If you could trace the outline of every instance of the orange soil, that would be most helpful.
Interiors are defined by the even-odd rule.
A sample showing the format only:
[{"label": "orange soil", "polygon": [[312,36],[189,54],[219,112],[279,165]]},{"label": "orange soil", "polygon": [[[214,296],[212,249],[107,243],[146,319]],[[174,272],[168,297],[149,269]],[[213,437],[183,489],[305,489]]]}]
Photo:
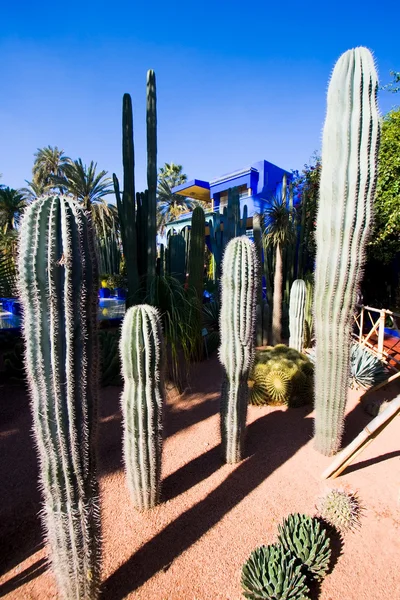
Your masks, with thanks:
[{"label": "orange soil", "polygon": [[[345,536],[342,554],[323,583],[318,597],[322,600],[395,600],[400,597],[400,577],[398,570],[400,555],[400,518],[399,419],[395,420],[337,480],[323,482],[319,476],[332,460],[316,453],[312,448],[313,415],[307,407],[288,410],[277,407],[249,407],[246,458],[236,466],[223,465],[220,457],[218,407],[220,371],[217,359],[213,358],[193,368],[192,390],[180,396],[170,392],[166,411],[163,465],[163,504],[146,514],[135,512],[130,502],[121,461],[121,423],[119,407],[120,388],[106,388],[101,392],[100,465],[103,534],[103,576],[102,599],[136,598],[140,600],[237,600],[241,598],[240,576],[241,566],[255,546],[275,541],[278,523],[290,512],[314,513],[317,498],[329,488],[343,483],[357,490],[366,509],[360,532]],[[36,488],[37,468],[30,430],[31,422],[26,393],[19,387],[2,387],[1,393],[0,463],[0,595],[12,599],[46,600],[57,596],[54,580],[46,565],[46,548],[42,546],[40,525],[37,515],[41,499]],[[360,393],[350,391],[345,443],[349,442],[370,420],[357,400]],[[374,395],[390,398],[400,391],[393,383]]]}]

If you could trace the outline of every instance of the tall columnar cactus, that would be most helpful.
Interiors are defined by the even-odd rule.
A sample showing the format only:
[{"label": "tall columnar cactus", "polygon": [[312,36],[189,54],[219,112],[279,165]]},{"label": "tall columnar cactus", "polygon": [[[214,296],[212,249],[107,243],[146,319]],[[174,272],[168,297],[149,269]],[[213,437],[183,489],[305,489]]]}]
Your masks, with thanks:
[{"label": "tall columnar cactus", "polygon": [[192,217],[190,239],[189,262],[188,260],[189,270],[188,283],[190,288],[196,291],[197,298],[202,302],[203,293],[204,269],[205,235],[205,219],[204,210],[199,206],[194,209]]},{"label": "tall columnar cactus", "polygon": [[227,463],[236,463],[242,458],[246,425],[247,408],[249,392],[247,382],[248,377],[254,358],[255,316],[258,277],[258,266],[254,244],[245,236],[232,239],[226,247],[223,262],[221,288],[220,334],[221,336],[220,359],[224,369],[224,377],[221,394],[221,437],[224,456]]},{"label": "tall columnar cactus", "polygon": [[133,123],[132,102],[129,94],[124,94],[123,99],[123,115],[122,122],[123,138],[122,145],[124,177],[122,199],[117,177],[113,173],[113,179],[121,230],[121,234],[123,249],[126,265],[128,289],[126,304],[128,307],[134,304],[138,297],[139,284],[137,250],[136,218],[135,195],[135,179],[134,168],[135,164],[133,132]]},{"label": "tall columnar cactus", "polygon": [[290,333],[289,346],[301,352],[303,351],[304,333],[305,312],[306,298],[306,284],[302,279],[298,279],[293,282],[290,293],[289,316],[289,327]]},{"label": "tall columnar cactus", "polygon": [[370,232],[377,171],[377,158],[379,142],[379,116],[377,104],[378,81],[371,53],[365,48],[361,47],[345,52],[336,63],[328,89],[327,112],[323,134],[321,178],[316,230],[316,240],[317,248],[315,278],[316,385],[315,392],[316,415],[315,422],[315,448],[325,455],[332,455],[340,448],[348,386],[351,324],[356,301],[356,291],[361,279],[366,243]]},{"label": "tall columnar cactus", "polygon": [[186,254],[185,250],[186,246],[184,237],[180,234],[179,234],[169,236],[168,241],[167,266],[168,274],[177,279],[184,285],[186,278]]},{"label": "tall columnar cactus", "polygon": [[[223,253],[229,241],[235,237],[245,235],[247,222],[247,206],[243,206],[243,216],[240,220],[240,200],[237,188],[228,189],[228,204],[224,208],[222,218],[220,213],[214,214],[208,222],[210,234],[210,241],[211,249],[216,265],[218,273],[221,269]],[[223,229],[221,229],[221,219],[223,223]]]},{"label": "tall columnar cactus", "polygon": [[153,507],[159,502],[161,477],[162,437],[162,414],[165,395],[163,368],[165,361],[163,346],[161,320],[157,309],[147,305],[138,305],[128,309],[123,322],[120,343],[120,349],[124,386],[121,401],[124,425],[123,446],[127,481],[135,507],[140,510],[145,510]]},{"label": "tall columnar cactus", "polygon": [[73,199],[62,197],[41,197],[27,208],[21,225],[18,266],[19,270],[19,290],[23,308],[23,332],[26,349],[26,368],[31,396],[34,431],[40,466],[40,481],[43,497],[43,518],[53,569],[61,596],[66,599],[92,599],[98,596],[100,577],[100,537],[99,494],[96,473],[95,439],[97,423],[98,357],[97,314],[98,275],[92,227],[88,216]]},{"label": "tall columnar cactus", "polygon": [[156,219],[157,197],[157,124],[156,101],[156,80],[154,70],[149,70],[147,74],[147,99],[146,112],[147,134],[147,174],[148,196],[147,219],[148,238],[147,251],[147,293],[149,288],[152,279],[155,275],[156,257],[156,244],[157,226]]},{"label": "tall columnar cactus", "polygon": [[121,232],[123,250],[126,262],[128,284],[127,307],[131,306],[148,294],[156,267],[156,213],[157,163],[157,130],[155,73],[150,70],[147,75],[147,110],[146,114],[147,130],[147,173],[148,189],[143,193],[135,194],[135,178],[134,169],[135,165],[133,131],[132,101],[129,94],[124,94],[123,101],[123,153],[124,187],[121,198],[119,182],[115,174],[113,174],[114,187],[117,203]]}]

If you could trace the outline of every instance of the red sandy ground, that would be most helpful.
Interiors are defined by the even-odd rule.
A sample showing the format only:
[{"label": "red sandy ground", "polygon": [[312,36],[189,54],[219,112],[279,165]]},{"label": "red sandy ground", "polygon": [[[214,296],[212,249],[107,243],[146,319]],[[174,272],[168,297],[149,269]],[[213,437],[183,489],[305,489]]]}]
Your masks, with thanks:
[{"label": "red sandy ground", "polygon": [[[255,546],[275,541],[278,523],[290,512],[314,513],[317,498],[329,488],[341,483],[357,490],[366,509],[360,532],[346,535],[341,557],[323,583],[318,597],[322,600],[395,600],[400,598],[400,577],[398,569],[400,557],[400,510],[399,419],[395,419],[338,480],[323,482],[319,476],[332,460],[316,453],[312,447],[313,416],[308,407],[288,410],[277,407],[249,407],[246,458],[238,465],[228,466],[221,463],[219,439],[218,398],[220,371],[217,359],[213,358],[194,367],[191,391],[179,396],[170,392],[166,414],[163,466],[163,504],[145,515],[132,509],[121,463],[121,423],[119,408],[120,388],[106,388],[101,392],[100,465],[103,535],[103,574],[102,599],[136,598],[140,600],[235,600],[241,598],[240,576],[241,566]],[[37,469],[35,454],[30,434],[31,422],[26,393],[19,387],[2,387],[1,391],[0,468],[0,595],[12,599],[48,599],[57,597],[53,576],[46,566],[46,551],[41,542],[41,532],[37,514],[41,501],[36,488]],[[350,392],[345,442],[349,442],[370,420],[357,400],[359,393]],[[379,392],[381,397],[391,398],[400,391],[394,384]]]}]

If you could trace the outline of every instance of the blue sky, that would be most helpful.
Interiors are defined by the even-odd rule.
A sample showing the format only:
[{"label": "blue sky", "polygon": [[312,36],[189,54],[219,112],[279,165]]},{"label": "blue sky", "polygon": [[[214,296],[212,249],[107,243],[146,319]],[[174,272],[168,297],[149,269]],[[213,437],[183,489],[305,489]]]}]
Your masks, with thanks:
[{"label": "blue sky", "polygon": [[[159,166],[170,161],[182,164],[189,178],[209,179],[264,158],[286,169],[300,169],[320,147],[328,80],[335,61],[348,48],[364,44],[374,51],[382,85],[390,80],[389,70],[400,70],[400,48],[397,37],[390,30],[394,3],[353,0],[326,4],[291,2],[285,4],[256,0],[251,3],[219,0],[154,2],[71,0],[67,3],[21,1],[2,3],[0,42],[0,171],[2,184],[20,188],[30,178],[34,152],[45,145],[60,146],[71,159],[81,157],[84,162],[96,161],[99,168],[121,175],[121,109],[123,92],[131,93],[134,106],[137,190],[144,189],[146,181],[145,114],[146,69],[153,68],[157,77]],[[387,112],[400,97],[380,92],[381,113]]]}]

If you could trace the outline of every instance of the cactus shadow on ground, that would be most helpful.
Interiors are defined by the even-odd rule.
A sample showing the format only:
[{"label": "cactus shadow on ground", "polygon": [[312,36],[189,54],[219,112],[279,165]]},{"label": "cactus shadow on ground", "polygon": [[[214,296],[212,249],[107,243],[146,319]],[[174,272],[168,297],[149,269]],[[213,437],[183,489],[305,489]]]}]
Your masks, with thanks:
[{"label": "cactus shadow on ground", "polygon": [[[186,511],[141,547],[139,551],[113,573],[103,584],[102,597],[106,599],[118,600],[126,597],[137,589],[160,570],[165,569],[181,554],[196,542],[222,519],[231,510],[311,439],[312,435],[312,420],[306,417],[311,412],[311,407],[302,407],[293,411],[285,410],[276,410],[256,420],[248,426],[245,457],[217,488],[212,491],[208,496]],[[182,467],[165,479],[163,488],[165,495],[168,499],[186,491],[223,466],[222,446],[217,445]],[[295,439],[288,438],[286,433],[296,422],[302,433]],[[265,436],[267,430],[271,435]]]}]

